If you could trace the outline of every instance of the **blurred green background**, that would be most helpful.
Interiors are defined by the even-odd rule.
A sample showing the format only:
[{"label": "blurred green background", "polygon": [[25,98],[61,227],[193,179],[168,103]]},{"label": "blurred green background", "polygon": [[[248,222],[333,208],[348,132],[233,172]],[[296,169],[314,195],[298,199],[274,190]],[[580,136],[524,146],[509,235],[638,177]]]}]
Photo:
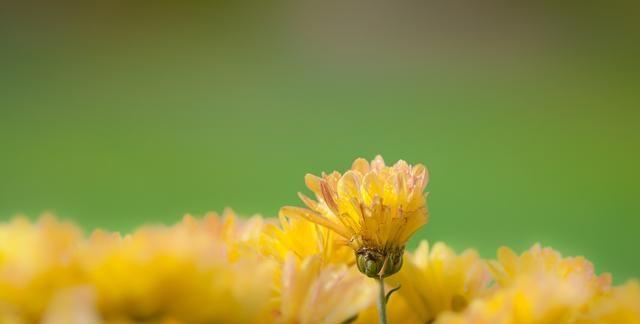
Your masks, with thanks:
[{"label": "blurred green background", "polygon": [[199,215],[229,207],[244,215],[258,213],[273,217],[282,205],[300,205],[295,192],[304,191],[303,174],[346,169],[356,157],[372,158],[381,153],[389,164],[400,159],[429,166],[431,222],[414,239],[444,240],[459,250],[476,246],[485,257],[493,257],[498,246],[507,245],[521,251],[537,241],[561,250],[565,255],[586,255],[600,271],[613,272],[616,283],[640,274],[640,168],[640,71],[636,7],[613,2],[604,8],[589,4],[472,2],[365,1],[341,2],[164,1],[131,3],[114,1],[101,3],[20,3],[5,5],[0,22],[0,220],[22,213],[34,218],[46,210],[77,222],[88,230],[98,227],[127,232],[144,223],[174,223],[186,213]]}]

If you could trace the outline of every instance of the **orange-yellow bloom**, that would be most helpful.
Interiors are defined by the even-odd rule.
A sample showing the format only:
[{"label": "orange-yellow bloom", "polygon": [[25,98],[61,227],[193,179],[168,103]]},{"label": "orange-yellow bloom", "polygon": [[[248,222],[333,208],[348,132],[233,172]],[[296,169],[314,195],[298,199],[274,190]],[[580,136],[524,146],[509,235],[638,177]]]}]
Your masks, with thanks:
[{"label": "orange-yellow bloom", "polygon": [[433,321],[440,313],[447,311],[461,312],[474,299],[487,294],[491,275],[485,261],[481,259],[477,252],[471,249],[465,251],[461,254],[457,254],[449,247],[440,241],[430,248],[426,241],[422,241],[416,251],[406,257],[404,268],[395,276],[390,278],[389,282],[398,281],[402,288],[398,292],[398,297],[404,299],[411,308],[411,312],[415,314],[421,324]]},{"label": "orange-yellow bloom", "polygon": [[58,221],[53,216],[45,216],[34,223],[25,218],[19,217],[8,223],[0,224],[0,323],[11,323],[38,322],[42,313],[46,310],[49,302],[57,292],[65,287],[82,282],[83,278],[74,259],[74,248],[81,243],[83,238],[82,231],[76,226],[70,223]]},{"label": "orange-yellow bloom", "polygon": [[259,216],[246,220],[239,220],[228,211],[223,219],[214,214],[199,220],[189,217],[172,226],[148,226],[124,237],[116,233],[96,231],[87,239],[77,227],[50,217],[43,218],[34,224],[24,219],[17,219],[8,224],[0,224],[0,323],[123,323],[144,321],[161,322],[262,322],[270,319],[270,301],[274,295],[271,282],[276,275],[278,263],[259,255],[252,246],[258,239],[263,227],[263,220]]},{"label": "orange-yellow bloom", "polygon": [[463,313],[447,312],[438,318],[436,324],[482,324],[557,323],[574,323],[578,312],[585,303],[589,301],[590,296],[587,291],[588,290],[578,278],[564,279],[546,274],[540,273],[535,275],[526,275],[515,279],[509,286],[497,290],[487,298],[474,300]]},{"label": "orange-yellow bloom", "polygon": [[494,275],[496,282],[501,286],[508,286],[517,278],[522,276],[542,273],[558,277],[562,279],[571,280],[575,278],[585,284],[592,294],[596,294],[608,290],[611,284],[611,275],[607,273],[597,276],[592,263],[580,256],[576,257],[564,257],[556,250],[549,248],[542,248],[540,244],[536,244],[520,255],[506,247],[501,247],[498,251],[498,260],[490,261],[490,267]]},{"label": "orange-yellow bloom", "polygon": [[616,324],[620,323],[633,324],[640,324],[640,283],[636,280],[632,280],[623,285],[613,288],[610,292],[595,300],[584,315],[580,317],[577,323],[582,324]]},{"label": "orange-yellow bloom", "polygon": [[[120,320],[130,318],[157,320],[174,319],[191,322],[228,321],[240,321],[244,322],[257,320],[267,310],[271,287],[263,284],[271,279],[275,270],[275,264],[262,259],[242,243],[257,241],[263,219],[256,217],[246,220],[240,220],[228,211],[223,219],[213,213],[200,220],[188,216],[181,222],[171,227],[161,226],[144,227],[125,237],[101,232],[93,233],[80,258],[89,283],[97,295],[96,307],[105,320]],[[210,307],[202,307],[201,303],[207,303]]]},{"label": "orange-yellow bloom", "polygon": [[314,192],[317,200],[312,199],[300,193],[301,198],[308,208],[288,207],[281,208],[281,215],[301,217],[330,229],[342,237],[343,243],[352,247],[357,256],[358,268],[370,277],[387,276],[396,272],[402,267],[402,257],[405,245],[412,234],[427,222],[428,216],[424,191],[428,181],[427,169],[422,165],[411,166],[402,160],[391,166],[386,166],[382,158],[378,156],[370,163],[363,159],[358,159],[353,163],[352,168],[343,175],[337,172],[320,176],[308,175],[304,178],[308,188]]},{"label": "orange-yellow bloom", "polygon": [[583,316],[586,307],[609,291],[611,278],[608,274],[596,275],[592,264],[582,257],[563,257],[560,253],[550,248],[543,248],[538,244],[520,255],[507,248],[500,248],[498,252],[498,260],[489,262],[497,285],[487,297],[475,299],[463,313],[448,312],[439,318],[436,323],[454,324],[463,323],[506,323],[574,323]]},{"label": "orange-yellow bloom", "polygon": [[323,266],[320,256],[312,256],[300,261],[292,255],[289,255],[284,264],[282,278],[279,288],[279,310],[275,322],[284,323],[309,324],[314,323],[344,323],[354,318],[361,311],[367,308],[373,301],[375,287],[369,282],[352,267],[348,267],[344,264]]}]

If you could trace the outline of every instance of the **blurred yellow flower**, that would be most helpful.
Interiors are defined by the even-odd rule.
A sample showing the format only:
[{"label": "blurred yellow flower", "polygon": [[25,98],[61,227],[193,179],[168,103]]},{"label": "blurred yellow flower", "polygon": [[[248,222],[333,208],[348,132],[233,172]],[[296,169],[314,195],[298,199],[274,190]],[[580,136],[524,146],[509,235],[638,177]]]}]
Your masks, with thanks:
[{"label": "blurred yellow flower", "polygon": [[323,323],[343,323],[352,319],[361,311],[367,308],[373,301],[376,289],[372,282],[368,281],[352,267],[348,267],[344,264],[323,266],[321,258],[317,256],[308,257],[301,261],[292,255],[288,255],[284,264],[281,285],[279,289],[279,309],[276,321],[282,323],[298,323],[302,324]]},{"label": "blurred yellow flower", "polygon": [[504,324],[535,323],[571,323],[575,322],[579,310],[590,298],[584,283],[576,278],[566,280],[547,274],[540,273],[536,275],[524,275],[517,278],[507,287],[499,289],[486,298],[473,301],[465,311],[461,313],[448,312],[442,315],[435,323],[440,324],[456,324],[460,323],[479,324],[487,324],[500,323]]},{"label": "blurred yellow flower", "polygon": [[611,275],[606,273],[599,276],[595,274],[594,266],[583,257],[569,257],[563,258],[559,252],[550,248],[542,248],[540,244],[536,244],[519,256],[509,248],[501,247],[498,251],[498,260],[489,262],[490,268],[494,276],[497,283],[501,286],[508,286],[512,281],[520,276],[541,273],[552,275],[562,279],[571,280],[575,277],[588,287],[590,293],[594,294],[606,291],[611,286]]},{"label": "blurred yellow flower", "polygon": [[15,218],[11,222],[0,225],[0,322],[14,323],[27,322],[37,322],[55,293],[61,288],[81,282],[83,278],[74,260],[74,248],[83,239],[81,230],[71,223],[58,221],[54,217],[46,215],[34,223],[22,217]]},{"label": "blurred yellow flower", "polygon": [[596,299],[585,314],[576,321],[580,324],[593,324],[597,323],[606,324],[616,324],[620,323],[631,324],[640,324],[640,283],[636,280],[632,280],[621,286],[612,288],[611,291],[600,298]]},{"label": "blurred yellow flower", "polygon": [[608,274],[596,276],[592,264],[582,257],[571,257],[563,258],[560,253],[550,248],[542,248],[537,244],[519,256],[507,248],[500,248],[498,252],[498,260],[489,262],[497,285],[494,291],[485,298],[476,299],[463,313],[457,314],[448,312],[439,318],[437,323],[573,323],[579,318],[589,303],[603,295],[609,290],[611,278]]},{"label": "blurred yellow flower", "polygon": [[305,177],[307,187],[315,193],[317,201],[300,194],[301,198],[308,208],[286,207],[281,209],[280,215],[301,217],[332,230],[342,237],[344,244],[351,246],[356,253],[358,268],[370,277],[387,276],[397,272],[401,268],[405,244],[413,233],[427,222],[428,216],[425,196],[423,192],[428,180],[427,169],[422,165],[411,166],[401,160],[392,166],[386,166],[382,158],[378,156],[370,163],[363,159],[358,159],[353,163],[352,168],[343,175],[337,172],[320,176],[309,175]]},{"label": "blurred yellow flower", "polygon": [[98,295],[97,306],[105,320],[137,319],[142,320],[162,320],[170,318],[190,322],[256,322],[266,312],[272,288],[264,284],[272,279],[276,265],[241,247],[241,243],[256,240],[262,223],[260,217],[241,222],[229,212],[222,221],[215,215],[209,215],[200,221],[188,216],[181,222],[171,227],[157,226],[143,228],[123,238],[98,232],[93,234],[81,258],[90,283]]},{"label": "blurred yellow flower", "polygon": [[491,275],[485,262],[481,259],[476,251],[469,249],[458,255],[449,247],[441,242],[436,243],[431,249],[426,241],[422,241],[416,251],[406,257],[405,264],[402,270],[388,280],[393,287],[395,281],[402,286],[397,294],[405,300],[421,324],[433,321],[441,313],[445,311],[454,311],[459,312],[465,309],[469,302],[476,298],[487,294]]},{"label": "blurred yellow flower", "polygon": [[258,217],[240,221],[229,211],[222,219],[213,213],[200,220],[189,217],[171,227],[161,226],[145,227],[123,238],[118,233],[94,232],[87,241],[75,226],[46,217],[33,224],[21,218],[0,227],[0,320],[4,323],[73,323],[161,321],[199,322],[263,322],[269,315],[269,302],[273,295],[273,286],[264,283],[271,282],[276,274],[277,263],[253,252],[252,244],[256,244],[262,231],[263,221]]}]

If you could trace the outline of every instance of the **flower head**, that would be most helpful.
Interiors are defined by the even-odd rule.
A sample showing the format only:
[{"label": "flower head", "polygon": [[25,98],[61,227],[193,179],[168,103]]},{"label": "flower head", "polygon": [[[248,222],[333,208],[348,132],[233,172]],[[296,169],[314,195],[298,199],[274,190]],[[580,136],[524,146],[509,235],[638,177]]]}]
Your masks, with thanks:
[{"label": "flower head", "polygon": [[590,306],[584,315],[579,318],[577,322],[581,324],[602,323],[612,324],[619,323],[627,323],[640,324],[640,282],[636,280],[631,280],[625,284],[617,287],[612,288],[610,292],[595,300]]},{"label": "flower head", "polygon": [[583,316],[584,308],[608,293],[611,279],[608,274],[596,275],[592,264],[583,257],[564,257],[558,252],[550,248],[543,248],[538,243],[520,255],[505,247],[498,249],[498,260],[489,262],[496,284],[495,289],[485,297],[476,298],[463,313],[448,312],[439,317],[437,323],[572,323]]},{"label": "flower head", "polygon": [[323,266],[320,256],[312,256],[300,261],[290,253],[286,258],[282,271],[282,280],[278,288],[279,292],[279,310],[277,311],[276,322],[281,323],[345,323],[357,316],[359,312],[367,308],[373,301],[375,287],[356,271],[353,267],[348,267],[344,264]]},{"label": "flower head", "polygon": [[78,274],[77,262],[74,262],[74,247],[82,242],[83,236],[82,231],[72,223],[60,221],[50,215],[45,215],[33,223],[26,218],[18,217],[7,223],[0,224],[0,322],[37,322],[51,299],[59,289],[81,282],[82,276]]},{"label": "flower head", "polygon": [[344,174],[336,172],[320,176],[307,175],[305,179],[307,187],[315,193],[317,201],[300,193],[301,198],[308,208],[288,207],[281,208],[281,215],[298,216],[330,229],[342,238],[343,243],[352,247],[356,254],[358,269],[370,277],[387,276],[397,272],[401,268],[405,244],[414,232],[427,222],[428,216],[424,191],[428,181],[427,169],[422,165],[411,166],[402,160],[391,166],[386,166],[382,158],[378,155],[371,163],[361,158],[354,161],[351,169]]},{"label": "flower head", "polygon": [[397,275],[390,279],[397,280],[402,287],[398,293],[407,303],[422,323],[427,323],[432,321],[441,313],[445,311],[461,312],[471,300],[484,295],[488,292],[491,275],[487,266],[475,250],[469,249],[460,254],[456,254],[452,249],[443,243],[439,242],[430,247],[426,241],[422,241],[416,251],[406,257],[405,266]]},{"label": "flower head", "polygon": [[96,309],[104,320],[137,319],[160,321],[170,319],[187,322],[240,322],[245,323],[258,322],[268,312],[271,286],[263,284],[274,277],[277,265],[271,260],[266,260],[252,251],[248,245],[257,240],[263,223],[259,216],[244,220],[229,211],[222,217],[212,213],[201,219],[187,216],[180,222],[172,226],[146,226],[127,236],[95,231],[86,244],[78,253],[88,283],[97,294]]},{"label": "flower head", "polygon": [[583,257],[564,257],[557,251],[551,248],[542,248],[539,244],[535,244],[530,249],[519,255],[507,247],[501,247],[498,251],[498,260],[492,261],[489,264],[498,285],[503,286],[508,286],[517,278],[526,275],[546,274],[557,277],[564,280],[574,280],[571,278],[577,278],[590,289],[588,290],[593,294],[597,294],[608,290],[611,284],[611,275],[607,273],[600,275],[596,275],[593,264]]},{"label": "flower head", "polygon": [[252,246],[258,240],[264,224],[263,218],[239,219],[230,211],[222,218],[213,213],[200,220],[188,216],[174,226],[146,226],[127,236],[97,230],[88,238],[73,224],[59,221],[52,217],[44,217],[34,223],[20,217],[8,223],[0,223],[0,323],[40,323],[158,322],[169,321],[205,323],[213,322],[236,323],[262,323],[271,310],[269,302],[273,295],[272,286],[267,284],[277,275],[278,263],[256,254]]},{"label": "flower head", "polygon": [[574,323],[579,310],[589,299],[588,288],[584,287],[584,282],[578,277],[563,279],[548,273],[539,273],[531,275],[524,275],[517,278],[508,286],[498,289],[486,298],[475,299],[463,313],[446,312],[439,317],[435,323],[440,324],[457,324],[470,323],[479,324],[502,323]]}]

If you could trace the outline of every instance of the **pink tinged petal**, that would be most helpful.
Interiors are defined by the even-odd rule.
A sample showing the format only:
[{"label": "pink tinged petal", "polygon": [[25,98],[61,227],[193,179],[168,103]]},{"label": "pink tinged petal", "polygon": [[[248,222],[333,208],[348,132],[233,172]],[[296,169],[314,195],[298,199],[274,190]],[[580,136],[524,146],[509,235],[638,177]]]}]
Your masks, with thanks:
[{"label": "pink tinged petal", "polygon": [[420,191],[424,190],[424,189],[428,183],[429,179],[428,169],[423,165],[419,164],[414,166],[413,165],[412,174],[414,181],[414,185],[415,187],[420,189]]},{"label": "pink tinged petal", "polygon": [[323,173],[323,179],[326,181],[330,188],[335,189],[337,186],[337,184],[342,175],[342,174],[336,171],[331,172],[333,173],[328,174],[328,175]]},{"label": "pink tinged petal", "polygon": [[310,174],[306,174],[305,177],[305,183],[308,188],[314,192],[317,196],[321,195],[320,183],[321,183],[323,179],[317,176]]},{"label": "pink tinged petal", "polygon": [[299,198],[300,198],[306,206],[315,211],[318,211],[318,203],[307,196],[301,193],[298,193]]},{"label": "pink tinged petal", "polygon": [[400,160],[396,162],[396,163],[393,167],[393,168],[395,172],[409,174],[410,168],[410,167],[407,162],[403,160]]},{"label": "pink tinged petal", "polygon": [[399,204],[404,205],[406,205],[408,194],[409,194],[407,190],[407,175],[403,173],[398,173],[395,178],[395,188]]},{"label": "pink tinged petal", "polygon": [[365,174],[370,171],[369,163],[368,161],[362,158],[357,158],[353,163],[351,169],[360,173],[364,175]]},{"label": "pink tinged petal", "polygon": [[371,169],[374,170],[378,171],[378,172],[384,169],[386,165],[381,155],[377,155],[371,163]]},{"label": "pink tinged petal", "polygon": [[[361,206],[363,198],[360,189],[360,183],[361,183],[359,174],[353,171],[349,171],[342,177],[338,183],[338,204],[341,214],[348,214],[352,219],[351,224],[354,221],[359,221],[361,217]],[[352,227],[353,228],[359,228],[357,227]]]},{"label": "pink tinged petal", "polygon": [[327,205],[334,214],[338,214],[339,213],[339,209],[334,199],[334,194],[330,189],[326,182],[322,181],[320,185],[321,190],[323,199]]},{"label": "pink tinged petal", "polygon": [[348,171],[342,176],[338,182],[337,186],[338,196],[341,204],[347,202],[345,203],[349,203],[351,198],[355,198],[360,200],[360,180],[356,172]]},{"label": "pink tinged petal", "polygon": [[[597,282],[598,288],[604,291],[608,291],[611,287],[612,283],[612,275],[609,273],[604,273],[598,277]],[[640,310],[640,306],[638,309]]]}]

